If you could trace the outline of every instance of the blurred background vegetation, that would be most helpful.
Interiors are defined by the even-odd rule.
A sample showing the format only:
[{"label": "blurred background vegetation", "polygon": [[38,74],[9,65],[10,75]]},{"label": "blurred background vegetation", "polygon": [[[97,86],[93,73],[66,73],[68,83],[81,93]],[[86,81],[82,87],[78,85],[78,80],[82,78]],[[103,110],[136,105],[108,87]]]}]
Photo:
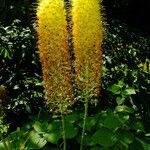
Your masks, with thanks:
[{"label": "blurred background vegetation", "polygon": [[[150,24],[149,20],[150,8],[150,0],[103,0],[105,23],[106,21],[106,32],[103,44],[103,65],[101,99],[99,106],[101,110],[113,109],[116,108],[128,112],[132,118],[133,117],[138,116],[147,129],[146,133],[150,133],[150,129],[146,126],[150,125]],[[39,110],[44,108],[42,79],[41,66],[39,61],[37,48],[36,45],[37,40],[36,33],[36,15],[35,17],[36,0],[0,0],[0,85],[5,85],[7,92],[5,101],[1,102],[3,109],[5,112],[5,123],[11,123],[10,131],[14,131],[17,127],[22,125],[29,120],[31,114],[38,114]],[[128,107],[128,110],[124,109],[124,105]],[[132,108],[134,110],[134,114],[130,112]]]}]

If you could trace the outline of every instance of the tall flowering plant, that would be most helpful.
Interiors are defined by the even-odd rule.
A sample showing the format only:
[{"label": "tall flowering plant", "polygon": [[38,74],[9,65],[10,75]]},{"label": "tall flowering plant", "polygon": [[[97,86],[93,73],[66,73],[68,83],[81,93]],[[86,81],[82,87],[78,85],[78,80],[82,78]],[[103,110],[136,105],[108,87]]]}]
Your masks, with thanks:
[{"label": "tall flowering plant", "polygon": [[82,95],[85,101],[85,106],[83,126],[80,149],[81,150],[83,149],[83,141],[85,132],[86,120],[88,114],[88,110],[89,96],[90,95],[98,96],[100,91],[101,72],[102,66],[102,51],[101,47],[103,36],[103,30],[101,10],[99,0],[73,0],[72,19],[73,25],[72,30],[73,34],[74,48],[73,48],[75,56],[75,81],[77,85],[78,88],[82,90],[83,94],[84,95]]},{"label": "tall flowering plant", "polygon": [[[81,145],[80,150],[84,149],[83,148],[83,141],[85,130],[86,119],[88,114],[88,110],[89,94],[91,95],[98,96],[100,89],[101,72],[102,64],[102,51],[101,47],[103,36],[102,18],[101,11],[101,7],[99,0],[72,0],[68,1],[62,0],[39,0],[39,4],[37,10],[38,27],[37,31],[38,35],[38,45],[42,67],[43,73],[44,84],[45,92],[45,97],[47,105],[53,110],[57,110],[61,112],[62,120],[63,131],[64,145],[64,150],[66,150],[65,129],[64,112],[71,103],[72,105],[74,82],[78,90],[79,88],[83,93],[82,98],[85,99],[85,110],[83,128],[81,140]],[[72,53],[75,55],[72,58]]]},{"label": "tall flowering plant", "polygon": [[98,95],[100,90],[101,69],[102,67],[102,51],[101,47],[103,35],[102,17],[100,14],[100,5],[99,0],[73,0],[72,18],[73,24],[73,35],[74,45],[75,61],[75,65],[76,81],[77,85],[80,89],[84,89],[88,92],[95,95]]},{"label": "tall flowering plant", "polygon": [[[82,90],[85,90],[92,94],[97,95],[99,94],[100,89],[102,58],[102,51],[101,47],[103,36],[103,31],[101,9],[99,0],[71,0],[71,8],[68,12],[66,9],[64,0],[39,0],[39,4],[37,9],[38,29],[37,31],[38,35],[38,45],[42,67],[43,73],[44,84],[45,92],[45,97],[47,104],[53,108],[57,107],[61,103],[68,102],[73,97],[72,84],[71,70],[72,66],[70,52],[69,40],[70,36],[69,32],[72,31],[72,36],[73,50],[75,57],[74,63],[75,71],[75,82],[78,88]],[[67,16],[69,16],[72,24],[71,26],[69,21],[67,22]],[[71,30],[68,30],[68,26],[72,28]]]},{"label": "tall flowering plant", "polygon": [[61,103],[65,108],[72,97],[71,72],[71,65],[69,48],[68,37],[67,25],[66,18],[66,13],[63,0],[40,0],[37,10],[38,27],[37,31],[38,35],[38,45],[40,57],[40,59],[42,66],[44,84],[45,92],[45,97],[47,105],[52,109],[57,108]]}]

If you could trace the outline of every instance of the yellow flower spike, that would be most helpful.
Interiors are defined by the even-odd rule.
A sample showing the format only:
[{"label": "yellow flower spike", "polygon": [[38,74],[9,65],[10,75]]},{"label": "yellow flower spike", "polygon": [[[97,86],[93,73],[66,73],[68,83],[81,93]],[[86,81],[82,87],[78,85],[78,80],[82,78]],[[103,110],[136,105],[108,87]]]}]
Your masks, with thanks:
[{"label": "yellow flower spike", "polygon": [[40,0],[39,3],[37,10],[37,19],[38,27],[37,31],[38,35],[38,46],[40,55],[40,59],[42,66],[44,84],[45,92],[45,97],[47,105],[52,109],[58,108],[59,104],[63,104],[66,109],[72,96],[71,69],[71,65],[69,48],[68,37],[67,25],[66,18],[66,12],[64,6],[64,1],[62,0]]},{"label": "yellow flower spike", "polygon": [[76,81],[77,85],[80,89],[84,89],[87,91],[97,95],[99,94],[100,86],[102,63],[102,51],[101,47],[103,36],[102,17],[100,8],[101,9],[99,0],[72,0],[72,7],[73,5],[72,12],[73,32],[74,49],[75,57],[75,61]]}]

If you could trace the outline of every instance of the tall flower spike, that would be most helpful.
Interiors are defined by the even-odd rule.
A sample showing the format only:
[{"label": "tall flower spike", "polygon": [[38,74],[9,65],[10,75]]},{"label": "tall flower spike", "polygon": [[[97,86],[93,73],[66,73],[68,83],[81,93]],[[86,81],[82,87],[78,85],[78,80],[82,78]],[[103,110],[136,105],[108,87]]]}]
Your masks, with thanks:
[{"label": "tall flower spike", "polygon": [[102,18],[102,16],[100,10],[100,4],[99,0],[73,0],[72,3],[73,7],[72,11],[73,31],[74,49],[75,57],[75,61],[76,81],[77,85],[80,89],[84,89],[89,92],[94,93],[92,94],[97,95],[99,94],[100,86],[101,73],[102,59],[102,52],[101,47],[103,35]]},{"label": "tall flower spike", "polygon": [[44,84],[45,92],[45,97],[47,104],[51,108],[58,108],[60,104],[62,104],[66,106],[67,107],[72,96],[71,74],[71,65],[69,49],[68,38],[67,25],[66,18],[66,14],[64,6],[64,1],[62,0],[40,0],[39,5],[37,9],[38,29],[37,28],[38,38],[38,46],[40,55],[40,59],[42,66]]}]

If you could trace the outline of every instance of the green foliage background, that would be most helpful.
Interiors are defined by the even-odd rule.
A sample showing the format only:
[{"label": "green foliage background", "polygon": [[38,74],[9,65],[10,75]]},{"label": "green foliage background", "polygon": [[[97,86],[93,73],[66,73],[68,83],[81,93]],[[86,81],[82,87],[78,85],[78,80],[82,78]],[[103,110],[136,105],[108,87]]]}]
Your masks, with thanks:
[{"label": "green foliage background", "polygon": [[[147,14],[148,16],[148,1],[139,0],[137,4],[134,0],[111,0],[103,0],[106,16],[106,31],[105,38],[103,42],[103,61],[102,86],[101,95],[98,106],[90,105],[89,112],[88,123],[86,127],[86,137],[84,143],[85,149],[95,150],[112,149],[117,150],[121,149],[142,150],[148,150],[150,146],[149,130],[150,120],[150,51],[150,33]],[[20,149],[20,145],[27,149],[31,148],[36,149],[56,149],[56,147],[61,147],[62,143],[61,126],[59,116],[53,116],[46,111],[43,99],[43,92],[41,66],[39,62],[38,54],[36,44],[36,25],[33,21],[35,16],[34,11],[35,1],[23,0],[0,0],[0,84],[5,85],[8,92],[5,105],[5,117],[0,118],[0,130],[2,137],[6,138],[6,142],[9,141],[12,149]],[[78,149],[79,145],[80,133],[82,127],[83,105],[81,102],[77,102],[73,108],[74,112],[66,117],[67,127],[67,138],[69,142],[68,149],[75,145],[74,149]],[[4,145],[0,141],[0,150]],[[16,131],[16,127],[21,127],[21,130]],[[18,143],[14,145],[17,141]]]}]

